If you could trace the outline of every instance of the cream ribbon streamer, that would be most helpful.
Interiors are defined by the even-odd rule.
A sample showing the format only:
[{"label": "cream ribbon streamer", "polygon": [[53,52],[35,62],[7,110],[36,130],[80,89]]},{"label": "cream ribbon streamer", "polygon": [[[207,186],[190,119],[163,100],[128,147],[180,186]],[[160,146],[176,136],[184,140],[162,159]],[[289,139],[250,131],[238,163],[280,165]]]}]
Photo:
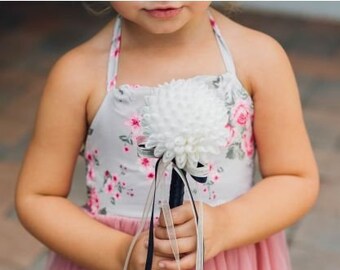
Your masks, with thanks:
[{"label": "cream ribbon streamer", "polygon": [[[174,225],[168,200],[168,194],[165,194],[165,178],[164,173],[168,166],[172,165],[174,170],[176,170],[184,184],[186,191],[190,196],[191,207],[195,217],[195,222],[197,242],[196,251],[196,270],[203,270],[204,260],[203,217],[204,216],[203,209],[203,204],[201,198],[200,190],[197,186],[197,182],[195,182],[196,188],[198,192],[198,214],[196,211],[196,206],[195,206],[190,186],[186,177],[180,169],[172,162],[163,162],[162,157],[159,157],[155,179],[152,183],[147,197],[139,227],[131,243],[128,251],[123,269],[128,270],[128,265],[131,257],[132,251],[138,239],[144,228],[154,200],[152,194],[156,194],[156,190],[160,188],[162,192],[161,195],[161,207],[165,222],[170,244],[178,269],[180,270],[180,257],[178,245],[176,237]],[[208,173],[208,169],[207,166],[194,168],[186,166],[184,170],[191,175],[195,177],[207,177]],[[138,155],[148,157],[155,158],[155,156],[152,149],[145,149],[143,144],[139,142]]]}]

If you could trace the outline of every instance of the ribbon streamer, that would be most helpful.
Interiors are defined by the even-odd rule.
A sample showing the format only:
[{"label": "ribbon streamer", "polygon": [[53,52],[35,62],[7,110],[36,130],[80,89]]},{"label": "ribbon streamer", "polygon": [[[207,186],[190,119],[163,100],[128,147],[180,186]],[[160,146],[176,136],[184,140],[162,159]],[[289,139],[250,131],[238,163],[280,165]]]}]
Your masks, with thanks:
[{"label": "ribbon streamer", "polygon": [[[174,161],[164,162],[161,157],[156,161],[155,172],[155,179],[152,184],[145,204],[139,228],[130,245],[124,266],[124,270],[128,270],[128,265],[134,245],[135,245],[146,223],[147,213],[151,212],[149,230],[148,249],[145,267],[145,270],[151,270],[152,266],[154,245],[154,211],[156,192],[159,187],[164,191],[165,189],[165,181],[164,172],[170,164],[173,168],[172,173],[176,172],[178,178],[186,189],[190,196],[190,202],[195,218],[196,234],[197,238],[196,261],[196,270],[203,270],[204,258],[203,227],[203,204],[201,199],[199,190],[197,187],[197,182],[202,183],[206,181],[208,173],[208,167],[202,165],[196,168],[186,167],[183,169],[178,168]],[[180,256],[175,231],[174,225],[171,214],[169,202],[164,195],[161,201],[161,207],[164,218],[171,247],[178,269],[180,270]],[[189,183],[186,176],[186,172],[189,173],[196,182],[196,187],[199,194],[199,213],[197,211]],[[152,149],[146,149],[142,141],[138,147],[138,155],[141,156],[156,158]]]}]

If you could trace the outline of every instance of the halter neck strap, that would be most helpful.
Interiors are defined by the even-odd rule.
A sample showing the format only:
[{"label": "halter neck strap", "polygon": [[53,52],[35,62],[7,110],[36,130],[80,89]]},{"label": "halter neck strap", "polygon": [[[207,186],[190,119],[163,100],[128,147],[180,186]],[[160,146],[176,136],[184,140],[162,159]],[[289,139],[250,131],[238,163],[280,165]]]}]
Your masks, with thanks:
[{"label": "halter neck strap", "polygon": [[[116,86],[117,77],[118,69],[118,64],[120,52],[122,36],[122,24],[123,18],[119,15],[117,15],[113,31],[109,57],[107,73],[107,91],[113,90]],[[227,71],[235,75],[235,67],[233,59],[230,50],[225,41],[214,18],[209,10],[207,10],[211,27],[212,27],[214,33],[225,65]]]},{"label": "halter neck strap", "polygon": [[230,50],[221,33],[217,23],[216,21],[209,10],[208,9],[209,20],[216,37],[223,59],[225,66],[227,70],[228,71],[234,74],[236,73],[234,62]]}]

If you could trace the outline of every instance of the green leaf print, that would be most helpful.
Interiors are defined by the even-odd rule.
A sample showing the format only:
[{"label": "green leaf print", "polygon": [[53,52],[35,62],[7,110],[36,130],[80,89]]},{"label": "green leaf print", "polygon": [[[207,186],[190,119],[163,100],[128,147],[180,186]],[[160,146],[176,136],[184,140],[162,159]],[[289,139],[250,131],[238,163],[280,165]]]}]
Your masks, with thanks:
[{"label": "green leaf print", "polygon": [[234,147],[235,146],[231,145],[228,150],[227,155],[226,153],[226,158],[231,159],[235,159],[235,156]]},{"label": "green leaf print", "polygon": [[114,206],[116,203],[115,198],[113,196],[111,199],[111,202]]},{"label": "green leaf print", "polygon": [[88,135],[92,135],[94,130],[93,128],[89,128],[87,133]]},{"label": "green leaf print", "polygon": [[105,207],[99,210],[99,214],[106,215],[107,213],[107,211]]},{"label": "green leaf print", "polygon": [[238,158],[239,159],[243,159],[245,156],[245,154],[241,147],[241,143],[235,143],[231,145],[230,146],[227,152],[226,157],[226,158],[230,159],[234,159]]},{"label": "green leaf print", "polygon": [[124,142],[130,144],[128,145],[133,145],[133,141],[130,134],[129,136],[126,135],[120,135],[119,138]]},{"label": "green leaf print", "polygon": [[241,147],[241,143],[237,143],[236,146],[237,144],[237,148],[235,150],[237,155],[239,159],[243,159],[245,156],[245,154]]}]

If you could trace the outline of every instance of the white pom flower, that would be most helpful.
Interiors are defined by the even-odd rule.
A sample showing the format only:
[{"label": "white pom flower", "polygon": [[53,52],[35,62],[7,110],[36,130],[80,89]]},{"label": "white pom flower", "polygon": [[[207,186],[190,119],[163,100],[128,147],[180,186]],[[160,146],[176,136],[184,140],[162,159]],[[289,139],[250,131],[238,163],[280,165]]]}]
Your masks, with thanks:
[{"label": "white pom flower", "polygon": [[220,150],[225,144],[228,134],[225,128],[228,119],[227,110],[222,99],[221,100],[213,89],[209,89],[204,83],[190,80],[172,80],[171,82],[161,85],[152,95],[145,97],[146,105],[143,110],[141,123],[143,128],[143,132],[146,138],[145,148],[150,149],[154,149],[154,156],[161,157],[165,163],[175,158],[176,164],[179,168],[190,167],[196,169],[198,162],[206,165],[208,154],[218,154]]}]

